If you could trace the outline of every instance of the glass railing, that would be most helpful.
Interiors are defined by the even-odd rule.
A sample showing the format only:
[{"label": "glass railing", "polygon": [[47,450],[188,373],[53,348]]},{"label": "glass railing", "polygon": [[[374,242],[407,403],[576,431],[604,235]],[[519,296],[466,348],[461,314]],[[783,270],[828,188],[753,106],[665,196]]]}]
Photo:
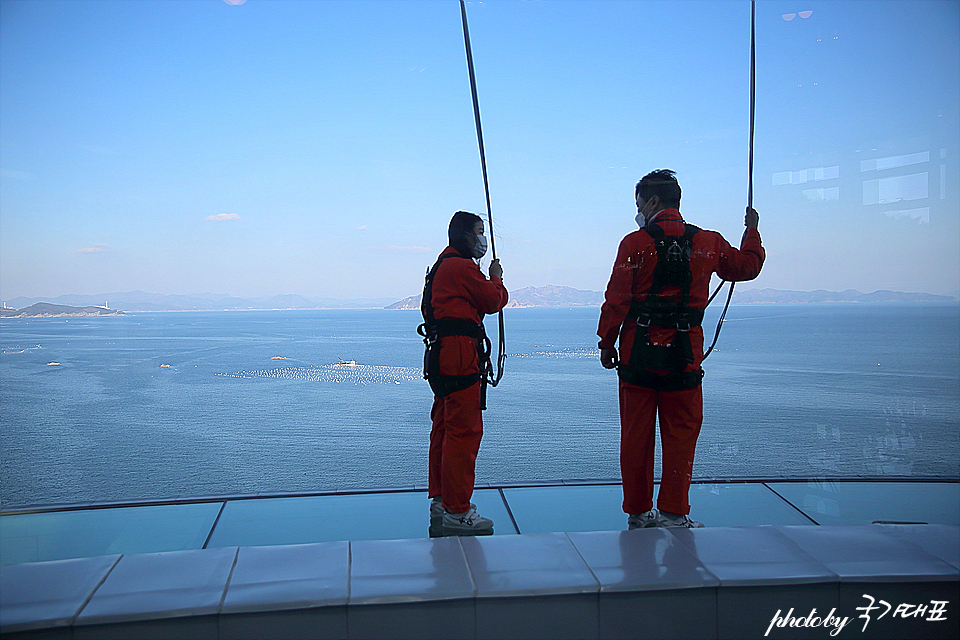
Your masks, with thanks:
[{"label": "glass railing", "polygon": [[[2,283],[5,297],[39,272],[50,291],[186,287],[221,289],[213,265],[230,265],[223,289],[328,288],[341,297],[414,295],[443,240],[445,220],[455,208],[483,208],[457,3],[251,2],[240,5],[93,2],[4,4],[2,20]],[[954,1],[758,3],[756,7],[756,117],[754,200],[768,257],[759,280],[739,286],[704,378],[705,419],[694,470],[695,478],[956,479],[960,445],[960,136],[958,6]],[[0,326],[0,505],[30,505],[423,486],[431,394],[422,378],[418,310],[303,310],[128,312],[124,317],[1,321]],[[738,242],[747,195],[751,2],[468,3],[501,253],[509,289],[556,284],[601,292],[620,238],[634,228],[633,185],[649,169],[676,169],[688,221]],[[595,306],[506,310],[507,376],[489,395],[476,480],[488,484],[619,477],[616,376],[598,366]],[[223,238],[213,235],[220,207],[247,206]],[[802,485],[788,484],[782,494],[802,509],[834,499],[828,494],[785,495]],[[706,312],[708,339],[720,314],[721,295]],[[210,505],[196,506],[198,531],[208,527]],[[195,41],[188,65],[169,53]],[[275,261],[286,275],[261,283]],[[275,199],[287,214],[265,214]],[[119,230],[143,224],[142,235]]]}]

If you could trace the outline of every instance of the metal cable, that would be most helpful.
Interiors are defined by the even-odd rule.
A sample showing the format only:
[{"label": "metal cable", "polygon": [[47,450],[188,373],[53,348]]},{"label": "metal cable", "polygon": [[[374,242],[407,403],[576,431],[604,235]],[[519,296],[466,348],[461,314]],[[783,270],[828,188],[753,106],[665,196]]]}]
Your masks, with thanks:
[{"label": "metal cable", "polygon": [[[477,135],[484,187],[492,259],[496,260],[495,236],[493,227],[487,170],[486,165],[480,114],[471,46],[470,41],[464,0],[460,0],[460,4],[464,38]],[[499,335],[496,373],[488,372],[490,386],[497,386],[503,375],[503,368],[506,357],[505,349],[503,309],[498,312],[498,325]]]},{"label": "metal cable", "polygon": [[[753,209],[754,141],[755,119],[755,71],[756,63],[755,24],[756,0],[751,0],[751,42],[750,46],[749,131],[748,166],[748,207]],[[712,343],[704,355],[703,360],[711,353],[717,342],[720,330],[733,295],[735,283],[731,282],[724,308],[720,316]],[[708,300],[707,307],[711,303],[724,284],[722,280],[718,287]]]}]

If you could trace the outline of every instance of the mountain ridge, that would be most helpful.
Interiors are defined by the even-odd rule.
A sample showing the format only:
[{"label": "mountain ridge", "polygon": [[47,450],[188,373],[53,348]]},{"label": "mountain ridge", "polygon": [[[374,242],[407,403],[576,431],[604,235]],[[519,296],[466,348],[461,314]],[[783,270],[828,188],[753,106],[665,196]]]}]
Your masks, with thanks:
[{"label": "mountain ridge", "polygon": [[[915,292],[902,292],[883,290],[865,293],[853,289],[837,292],[823,290],[807,291],[780,290],[767,288],[743,290],[735,288],[732,303],[737,304],[795,304],[818,303],[885,303],[908,302],[943,302],[956,301],[957,297]],[[562,286],[549,285],[542,287],[527,287],[510,292],[510,300],[505,308],[588,306],[602,306],[604,296],[602,292],[576,289]],[[419,309],[421,296],[416,294],[386,307],[386,309]]]},{"label": "mountain ridge", "polygon": [[[51,298],[16,298],[8,301],[9,305],[2,309],[2,317],[11,317],[31,306],[42,303],[57,306],[105,309],[108,303],[112,310],[121,308],[129,312],[174,311],[271,310],[316,309],[420,309],[420,295],[411,296],[392,303],[390,298],[361,298],[357,299],[315,298],[292,294],[282,294],[264,298],[248,299],[221,294],[204,293],[183,295],[152,294],[140,291],[89,296],[72,294]],[[807,291],[782,290],[769,288],[744,290],[737,288],[731,301],[736,304],[868,303],[925,302],[955,302],[959,297],[916,292],[902,292],[883,290],[865,293],[853,289],[837,292],[823,290]],[[526,287],[511,291],[507,308],[599,306],[603,303],[603,293],[557,285],[548,285],[539,287]]]},{"label": "mountain ridge", "polygon": [[201,311],[299,309],[344,309],[381,308],[391,302],[392,298],[363,298],[344,300],[335,298],[309,297],[292,294],[282,294],[269,297],[249,299],[222,294],[213,294],[208,292],[191,294],[155,294],[139,291],[119,292],[91,295],[68,294],[52,298],[16,298],[5,301],[10,307],[21,308],[40,302],[74,306],[104,306],[108,302],[111,307],[140,312],[159,311]]},{"label": "mountain ridge", "polygon": [[10,309],[5,307],[0,310],[0,317],[7,318],[48,318],[71,317],[88,317],[121,316],[125,315],[123,311],[99,306],[91,306],[77,307],[39,302],[21,309]]}]

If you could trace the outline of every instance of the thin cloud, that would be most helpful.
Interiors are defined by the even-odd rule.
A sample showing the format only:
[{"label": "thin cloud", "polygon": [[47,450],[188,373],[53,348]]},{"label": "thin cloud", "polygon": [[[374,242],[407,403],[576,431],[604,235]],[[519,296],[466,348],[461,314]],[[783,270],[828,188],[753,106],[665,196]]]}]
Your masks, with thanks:
[{"label": "thin cloud", "polygon": [[108,252],[107,245],[103,244],[94,244],[83,248],[77,249],[76,253],[97,253]]},{"label": "thin cloud", "polygon": [[365,224],[358,227],[357,226],[357,230],[366,230],[367,228],[367,224],[366,226]]},{"label": "thin cloud", "polygon": [[233,213],[219,213],[221,214],[211,215],[206,217],[205,220],[210,221],[222,221],[239,220],[240,218],[239,214]]}]

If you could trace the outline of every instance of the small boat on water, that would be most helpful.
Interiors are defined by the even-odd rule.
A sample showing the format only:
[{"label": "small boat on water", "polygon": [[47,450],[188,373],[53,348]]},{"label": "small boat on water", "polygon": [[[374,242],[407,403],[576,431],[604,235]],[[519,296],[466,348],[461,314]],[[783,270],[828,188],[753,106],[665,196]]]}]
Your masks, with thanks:
[{"label": "small boat on water", "polygon": [[161,363],[160,368],[170,368],[171,365],[167,364],[162,364]]},{"label": "small boat on water", "polygon": [[61,364],[58,362],[49,362],[48,361],[47,366],[58,366]]},{"label": "small boat on water", "polygon": [[355,360],[345,361],[341,359],[333,366],[349,366],[353,367],[357,366],[357,364]]},{"label": "small boat on water", "polygon": [[283,360],[288,359],[284,356],[274,356],[270,359],[275,360]]}]

